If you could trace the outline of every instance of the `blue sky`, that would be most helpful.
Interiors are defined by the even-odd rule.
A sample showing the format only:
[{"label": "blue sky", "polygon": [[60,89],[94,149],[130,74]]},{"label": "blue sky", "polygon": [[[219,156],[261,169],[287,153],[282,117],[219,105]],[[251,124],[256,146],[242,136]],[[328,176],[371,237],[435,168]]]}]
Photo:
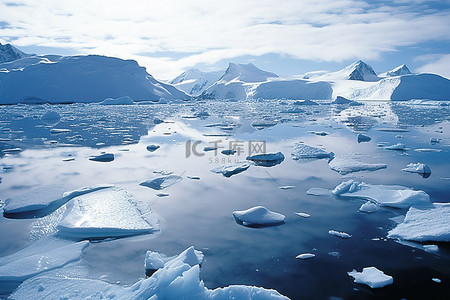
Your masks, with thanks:
[{"label": "blue sky", "polygon": [[108,0],[77,1],[73,0],[20,0],[0,1],[0,43],[9,42],[27,52],[42,54],[101,54],[136,60],[158,79],[170,79],[190,67],[198,67],[204,71],[225,69],[229,62],[251,62],[263,69],[283,75],[297,75],[316,70],[337,70],[359,59],[366,61],[378,72],[384,72],[405,62],[414,72],[435,72],[450,78],[450,0],[438,1],[408,0],[374,1],[344,0],[257,0],[229,0],[225,1],[205,0],[126,1]]}]

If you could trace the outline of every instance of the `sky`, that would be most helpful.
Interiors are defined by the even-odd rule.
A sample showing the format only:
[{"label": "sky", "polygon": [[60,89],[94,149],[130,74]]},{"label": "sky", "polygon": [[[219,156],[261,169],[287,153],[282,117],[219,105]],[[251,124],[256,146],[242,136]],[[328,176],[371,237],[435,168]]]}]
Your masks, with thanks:
[{"label": "sky", "polygon": [[88,1],[70,0],[16,0],[6,1],[0,0],[0,43],[10,43],[27,53],[72,55],[81,54],[97,54],[135,60],[151,74],[160,80],[170,80],[189,68],[195,67],[205,71],[224,70],[229,62],[242,63],[251,62],[262,69],[282,75],[297,75],[316,70],[338,70],[360,59],[371,65],[379,74],[404,63],[414,72],[434,72],[450,78],[450,0],[433,1],[417,0],[364,1],[356,0],[184,0],[126,0],[92,0]]}]

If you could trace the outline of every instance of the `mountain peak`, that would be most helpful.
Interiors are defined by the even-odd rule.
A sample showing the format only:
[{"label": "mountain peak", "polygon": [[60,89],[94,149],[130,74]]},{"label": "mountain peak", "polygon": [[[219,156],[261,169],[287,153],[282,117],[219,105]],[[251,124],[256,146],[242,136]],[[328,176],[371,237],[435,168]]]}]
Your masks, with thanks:
[{"label": "mountain peak", "polygon": [[243,64],[229,63],[228,67],[223,75],[220,79],[220,81],[224,81],[228,82],[234,80],[238,80],[244,82],[260,82],[265,81],[269,78],[274,77],[278,77],[278,75],[274,73],[269,72],[262,70],[257,67],[252,63]]},{"label": "mountain peak", "polygon": [[358,60],[344,69],[348,74],[348,79],[350,80],[371,81],[378,81],[379,79],[376,73],[371,66],[367,64],[363,61],[362,60]]},{"label": "mountain peak", "polygon": [[387,76],[398,76],[412,74],[409,69],[405,64],[403,64],[391,70],[386,73]]},{"label": "mountain peak", "polygon": [[26,57],[30,56],[30,55],[23,52],[18,49],[10,44],[6,44],[2,45],[0,42],[0,63],[3,63],[12,61]]}]

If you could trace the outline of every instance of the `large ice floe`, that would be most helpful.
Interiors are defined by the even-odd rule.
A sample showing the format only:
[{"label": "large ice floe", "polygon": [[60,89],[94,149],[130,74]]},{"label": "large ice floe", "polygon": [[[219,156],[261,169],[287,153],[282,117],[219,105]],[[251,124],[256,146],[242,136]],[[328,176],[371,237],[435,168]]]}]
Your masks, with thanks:
[{"label": "large ice floe", "polygon": [[428,178],[431,174],[431,169],[428,165],[421,163],[409,163],[406,168],[402,169],[402,171],[413,173],[417,173],[421,175],[426,178],[427,176]]},{"label": "large ice floe", "polygon": [[256,206],[249,209],[241,211],[234,211],[233,215],[238,223],[243,225],[252,227],[252,226],[256,227],[261,226],[269,226],[278,225],[284,223],[285,216],[279,213],[273,212],[262,206]]},{"label": "large ice floe", "polygon": [[398,238],[413,241],[439,241],[450,242],[450,203],[433,203],[433,204],[418,206],[414,206],[409,209],[404,220],[400,223],[388,233],[388,237],[393,238]]},{"label": "large ice floe", "polygon": [[148,187],[153,189],[156,190],[162,190],[179,182],[182,180],[182,177],[178,175],[172,175],[166,175],[147,180],[139,184],[142,186]]},{"label": "large ice floe", "polygon": [[307,159],[315,159],[330,158],[334,157],[334,153],[332,152],[326,152],[325,150],[315,147],[307,145],[301,142],[297,142],[299,143],[294,144],[294,146],[291,156],[294,160]]},{"label": "large ice floe", "polygon": [[430,199],[429,195],[423,191],[419,190],[417,191],[406,187],[394,185],[374,185],[354,180],[349,180],[341,183],[332,190],[332,193],[339,196],[348,197],[360,198],[372,201],[382,206],[386,206],[398,208],[407,208],[414,204],[429,203]]},{"label": "large ice floe", "polygon": [[335,157],[329,162],[329,166],[332,170],[337,172],[343,175],[350,173],[364,171],[373,171],[381,169],[387,168],[387,165],[382,163],[373,164],[371,163],[364,163],[357,160],[351,158],[341,157]]},{"label": "large ice floe", "polygon": [[211,169],[211,172],[218,174],[221,174],[226,177],[230,177],[233,175],[238,174],[246,170],[251,166],[248,162],[238,162],[240,163],[229,164],[218,167]]},{"label": "large ice floe", "polygon": [[260,166],[269,167],[274,166],[279,164],[283,161],[285,157],[284,156],[281,152],[276,152],[278,153],[257,154],[257,155],[248,156],[246,159],[251,161],[255,163],[256,165]]},{"label": "large ice floe", "polygon": [[57,226],[58,235],[69,238],[82,239],[94,239],[112,237],[130,236],[140,234],[152,233],[158,229],[157,220],[149,207],[138,201],[128,192],[121,188],[113,187],[73,198],[67,205],[67,209],[62,219]]},{"label": "large ice floe", "polygon": [[207,300],[238,299],[271,300],[288,299],[276,291],[252,286],[234,285],[223,288],[209,289],[205,287],[203,282],[200,278],[199,260],[188,253],[197,256],[198,252],[191,247],[179,255],[168,260],[159,265],[160,267],[152,276],[141,280],[129,287],[112,284],[100,280],[63,276],[47,276],[43,275],[32,278],[24,282],[10,297],[14,299],[42,300],[59,299],[128,299],[132,300],[147,299],[184,299]]},{"label": "large ice floe", "polygon": [[365,284],[372,288],[381,288],[385,286],[389,285],[393,283],[393,277],[385,274],[385,273],[379,270],[375,267],[367,267],[363,268],[362,272],[358,272],[355,270],[348,272],[348,275],[354,278],[354,282],[357,283]]},{"label": "large ice floe", "polygon": [[85,241],[75,243],[71,241],[64,240],[51,237],[47,237],[33,243],[27,247],[13,254],[0,258],[0,293],[10,292],[16,288],[20,283],[29,278],[38,274],[62,267],[70,262],[75,261],[81,258],[83,249],[88,246],[89,242]]},{"label": "large ice floe", "polygon": [[11,218],[30,218],[44,216],[50,213],[73,198],[85,194],[110,187],[113,185],[97,185],[80,188],[66,193],[60,185],[50,185],[37,188],[25,193],[10,197],[6,199],[3,209],[5,216]]}]

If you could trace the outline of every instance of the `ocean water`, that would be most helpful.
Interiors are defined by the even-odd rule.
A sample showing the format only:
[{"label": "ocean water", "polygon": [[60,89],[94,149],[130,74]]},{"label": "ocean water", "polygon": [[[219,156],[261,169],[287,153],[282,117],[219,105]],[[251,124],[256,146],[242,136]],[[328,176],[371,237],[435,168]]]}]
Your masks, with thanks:
[{"label": "ocean water", "polygon": [[[204,102],[122,106],[103,106],[91,104],[0,106],[0,150],[18,148],[22,151],[4,154],[0,159],[0,200],[49,184],[62,185],[67,191],[87,185],[109,183],[125,188],[141,201],[148,203],[159,217],[161,230],[154,234],[93,242],[84,252],[82,259],[61,269],[59,273],[71,275],[80,266],[86,269],[89,277],[128,286],[145,276],[143,261],[147,249],[173,256],[191,245],[205,254],[200,276],[208,288],[224,287],[233,284],[253,285],[273,289],[293,299],[327,299],[334,297],[349,299],[391,298],[396,299],[448,299],[450,295],[450,248],[448,243],[438,243],[440,251],[433,254],[385,237],[395,225],[391,218],[406,214],[406,209],[381,208],[371,215],[357,211],[365,201],[361,199],[346,199],[328,195],[314,196],[305,194],[311,188],[332,189],[344,180],[355,179],[374,184],[400,185],[428,192],[432,202],[450,202],[450,106],[437,105],[412,105],[406,102],[370,102],[354,107],[330,105],[298,106],[305,112],[292,112],[296,106],[290,101],[274,101]],[[386,169],[342,175],[330,169],[326,159],[296,161],[291,158],[293,145],[299,141],[334,152],[336,156],[348,156],[366,162],[388,164]],[[37,219],[11,219],[0,217],[1,242],[0,256],[10,255],[49,233],[32,230]],[[283,225],[253,229],[237,224],[232,214],[233,210],[243,210],[260,204],[287,217]],[[245,161],[248,154],[255,154],[265,149],[269,153],[281,151],[286,157],[280,164],[270,167],[252,165],[248,170],[228,178],[209,171],[224,164]],[[353,282],[346,272],[373,266],[394,277],[394,284],[380,289],[373,289]],[[183,177],[182,181],[162,191],[155,191],[138,184],[163,172],[172,172]],[[429,178],[401,171],[408,163],[425,162],[433,171]],[[88,157],[102,152],[115,153],[115,160],[107,163],[90,161]],[[58,112],[62,118],[58,121],[44,121],[40,118],[48,109]],[[327,233],[330,229],[347,232],[353,236],[349,239],[341,239]],[[389,151],[382,146],[405,143],[407,151]],[[219,152],[231,146],[240,148],[236,155],[226,156]],[[299,261],[295,256],[306,252],[315,253],[315,258]],[[357,143],[357,133],[363,133],[373,138],[369,142]],[[161,147],[151,153],[145,148],[153,143]],[[219,151],[202,151],[206,146],[218,146]],[[311,218],[300,218],[294,212],[307,212]],[[52,133],[52,129],[69,129],[62,133]],[[167,197],[157,197],[160,192],[169,193]],[[431,143],[430,138],[440,139],[439,143]],[[433,282],[432,278],[440,278],[442,283]],[[290,189],[279,189],[283,186],[295,186]],[[199,181],[186,176],[199,176]]]}]

